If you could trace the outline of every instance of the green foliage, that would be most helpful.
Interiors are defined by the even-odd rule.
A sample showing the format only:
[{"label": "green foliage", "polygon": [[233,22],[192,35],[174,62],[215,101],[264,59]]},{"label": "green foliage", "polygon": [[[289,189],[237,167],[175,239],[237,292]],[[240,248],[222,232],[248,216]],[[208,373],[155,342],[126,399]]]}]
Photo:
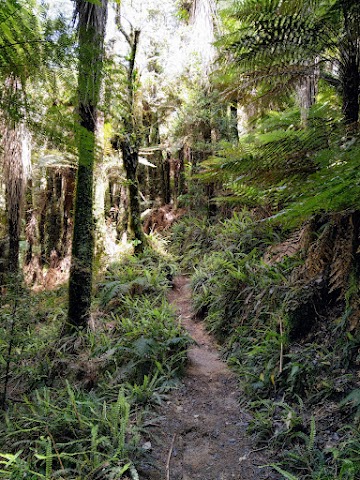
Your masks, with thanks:
[{"label": "green foliage", "polygon": [[[208,327],[223,344],[224,355],[239,375],[246,398],[244,402],[253,412],[248,431],[254,434],[259,442],[280,451],[280,463],[272,466],[286,478],[331,479],[345,478],[355,479],[357,474],[356,460],[358,453],[350,445],[359,441],[358,433],[342,432],[346,411],[357,423],[358,389],[352,371],[343,368],[357,368],[358,360],[355,350],[360,338],[347,331],[350,312],[356,308],[357,287],[352,275],[346,282],[344,309],[340,318],[338,309],[334,313],[316,301],[316,285],[308,283],[298,274],[310,265],[321,264],[320,257],[322,230],[310,249],[314,257],[300,257],[310,250],[301,250],[302,242],[298,234],[281,244],[281,237],[268,222],[258,221],[244,212],[210,228],[211,245],[202,253],[192,278],[194,310],[204,317]],[[326,409],[328,404],[332,406],[324,420],[315,415],[310,419],[307,413],[309,409]],[[267,246],[276,243],[281,254],[271,259],[272,249]],[[326,432],[326,428],[331,428],[331,437]],[[292,252],[290,245],[297,246]]]},{"label": "green foliage", "polygon": [[[318,439],[316,429],[315,419],[313,415],[310,420],[310,428],[308,433],[299,432],[297,435],[300,440],[291,450],[284,450],[281,456],[283,459],[282,464],[286,470],[276,465],[272,465],[274,469],[283,475],[287,479],[298,479],[307,478],[317,480],[355,480],[360,472],[359,455],[359,434],[355,435],[355,438],[349,435],[344,438],[338,448],[327,448],[323,449],[318,446]],[[287,471],[289,468],[295,475]]]},{"label": "green foliage", "polygon": [[30,398],[25,398],[24,402],[13,407],[6,415],[2,433],[2,449],[20,449],[14,457],[1,454],[8,461],[0,471],[0,478],[33,478],[49,479],[58,477],[79,479],[86,478],[97,478],[101,471],[101,478],[123,478],[122,474],[129,470],[131,463],[128,459],[129,455],[133,450],[136,439],[136,431],[130,420],[130,406],[121,389],[116,400],[112,402],[104,398],[98,397],[94,392],[90,394],[75,390],[66,382],[66,388],[61,391],[45,388],[34,392]]},{"label": "green foliage", "polygon": [[39,24],[35,11],[35,2],[31,1],[26,3],[20,0],[7,0],[2,3],[0,13],[1,36],[0,39],[1,51],[0,55],[1,71],[8,76],[13,75],[24,80],[29,73],[29,69],[33,71],[39,67],[39,62],[41,58],[41,38]]},{"label": "green foliage", "polygon": [[[350,33],[349,24],[344,17],[345,5],[334,0],[309,2],[301,1],[246,0],[241,2],[232,2],[231,6],[222,13],[227,27],[227,32],[219,42],[219,46],[231,55],[231,65],[224,54],[223,61],[225,74],[232,74],[227,90],[232,93],[239,90],[255,94],[262,103],[269,105],[279,104],[307,78],[311,77],[316,69],[326,70],[326,63],[322,60],[338,62],[345,64],[348,45],[343,39],[345,35],[355,35],[356,28]],[[351,14],[354,20],[358,18],[357,6],[353,3]],[[329,74],[326,79],[334,80]]]},{"label": "green foliage", "polygon": [[356,410],[355,417],[356,422],[358,423],[360,419],[360,389],[354,389],[341,401],[340,405],[343,406],[351,404],[352,407]]},{"label": "green foliage", "polygon": [[[102,359],[101,366],[106,372],[113,385],[127,381],[141,386],[146,375],[158,385],[162,383],[165,388],[174,382],[174,378],[181,373],[186,361],[185,349],[188,343],[188,339],[176,322],[174,313],[164,299],[159,305],[158,299],[152,300],[144,296],[140,298],[127,299],[123,301],[121,311],[116,311],[108,319],[108,324],[112,331],[112,335],[107,338],[103,335],[97,336],[92,340],[91,357],[96,363],[96,359]],[[158,375],[156,383],[153,377]]]},{"label": "green foliage", "polygon": [[203,255],[211,251],[214,238],[214,230],[206,220],[186,216],[174,224],[171,231],[170,242],[171,240],[171,249],[179,258],[181,267],[187,271],[190,270],[200,262]]},{"label": "green foliage", "polygon": [[308,128],[300,128],[298,110],[294,109],[281,112],[271,112],[258,122],[256,130],[241,138],[237,146],[223,144],[223,150],[202,164],[205,171],[199,176],[206,182],[210,178],[214,181],[222,181],[227,191],[226,195],[216,198],[217,202],[256,207],[260,206],[274,214],[271,220],[275,223],[290,228],[300,224],[316,213],[339,211],[349,208],[358,208],[360,204],[358,182],[358,166],[360,151],[359,140],[357,136],[345,141],[338,123],[339,117],[329,101],[325,101],[313,107],[310,113]]},{"label": "green foliage", "polygon": [[[143,436],[147,434],[143,424],[147,421],[151,407],[162,402],[166,393],[176,385],[186,361],[186,348],[189,341],[176,320],[175,313],[166,300],[166,295],[176,268],[170,257],[150,250],[136,258],[126,256],[123,261],[109,267],[106,280],[99,283],[98,296],[94,303],[103,305],[104,310],[94,312],[94,327],[72,336],[59,336],[65,319],[65,287],[53,292],[31,293],[24,289],[12,291],[8,288],[7,295],[2,297],[0,342],[1,374],[5,376],[6,366],[10,365],[7,407],[0,431],[0,478],[9,479],[28,478],[33,480],[38,478],[89,479],[139,478],[135,465],[143,452],[138,445],[141,431]],[[116,281],[122,285],[121,279],[132,288],[118,288],[117,293],[107,284]],[[141,277],[147,279],[148,283],[140,281]]]},{"label": "green foliage", "polygon": [[10,284],[3,286],[6,290],[2,298],[2,307],[0,311],[1,326],[0,331],[0,373],[5,377],[8,368],[9,384],[10,389],[19,388],[22,393],[34,389],[46,382],[51,368],[51,345],[58,337],[65,315],[63,304],[65,300],[65,289],[60,289],[55,292],[44,292],[35,297],[29,292],[19,279],[15,286]]},{"label": "green foliage", "polygon": [[99,299],[101,307],[107,310],[121,309],[122,300],[128,297],[136,297],[140,295],[144,295],[149,296],[154,299],[158,298],[161,304],[161,299],[170,287],[172,278],[176,272],[176,265],[169,255],[168,257],[157,253],[152,249],[148,248],[140,256],[127,256],[120,262],[111,264],[108,268],[105,275],[105,281],[99,284]]}]

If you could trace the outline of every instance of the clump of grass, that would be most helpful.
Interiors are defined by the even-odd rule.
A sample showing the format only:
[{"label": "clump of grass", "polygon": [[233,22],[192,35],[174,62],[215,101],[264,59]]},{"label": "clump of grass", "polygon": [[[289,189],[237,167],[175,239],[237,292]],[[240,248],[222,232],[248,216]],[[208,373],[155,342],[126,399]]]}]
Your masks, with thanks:
[{"label": "clump of grass", "polygon": [[2,450],[17,450],[14,457],[2,455],[7,461],[0,472],[0,478],[30,478],[42,478],[47,479],[56,478],[94,478],[101,473],[101,478],[110,479],[117,475],[120,479],[122,474],[129,470],[131,463],[128,458],[135,452],[136,440],[136,430],[130,418],[130,406],[123,392],[119,390],[117,399],[113,402],[98,396],[94,391],[91,394],[72,388],[67,381],[64,390],[44,388],[36,391],[6,413],[6,422],[2,430]]}]

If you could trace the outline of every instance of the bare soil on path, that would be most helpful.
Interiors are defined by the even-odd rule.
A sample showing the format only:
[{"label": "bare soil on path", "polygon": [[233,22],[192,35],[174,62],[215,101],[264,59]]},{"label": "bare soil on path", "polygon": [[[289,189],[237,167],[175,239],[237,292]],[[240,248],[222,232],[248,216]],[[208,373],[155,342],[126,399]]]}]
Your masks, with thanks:
[{"label": "bare soil on path", "polygon": [[155,468],[144,477],[153,480],[277,480],[281,477],[270,468],[259,468],[270,461],[262,456],[267,452],[257,450],[246,432],[250,418],[239,406],[240,393],[235,376],[221,359],[215,343],[202,324],[195,320],[191,306],[191,294],[188,277],[180,276],[175,279],[175,285],[169,296],[170,302],[176,307],[182,324],[194,341],[194,345],[189,348],[188,353],[189,362],[181,388],[171,394],[167,403],[161,407],[159,420],[153,431],[155,440],[152,450]]}]

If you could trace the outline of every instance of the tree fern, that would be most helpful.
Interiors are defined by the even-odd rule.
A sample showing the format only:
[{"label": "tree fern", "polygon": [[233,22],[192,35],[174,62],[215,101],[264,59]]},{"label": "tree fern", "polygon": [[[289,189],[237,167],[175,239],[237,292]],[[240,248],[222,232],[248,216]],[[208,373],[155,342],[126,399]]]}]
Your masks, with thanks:
[{"label": "tree fern", "polygon": [[[315,0],[311,2],[300,1],[262,0],[246,0],[236,3],[226,14],[231,19],[228,23],[229,33],[223,37],[220,43],[229,54],[225,59],[224,71],[236,70],[228,91],[234,98],[239,91],[252,90],[256,87],[258,96],[270,104],[292,91],[299,85],[304,78],[313,76],[316,68],[325,66],[330,60],[340,66],[337,82],[342,87],[343,109],[346,122],[357,121],[358,110],[359,66],[359,29],[360,5],[355,1],[342,2],[334,0]],[[335,85],[333,75],[328,75],[323,67],[323,78]]]}]

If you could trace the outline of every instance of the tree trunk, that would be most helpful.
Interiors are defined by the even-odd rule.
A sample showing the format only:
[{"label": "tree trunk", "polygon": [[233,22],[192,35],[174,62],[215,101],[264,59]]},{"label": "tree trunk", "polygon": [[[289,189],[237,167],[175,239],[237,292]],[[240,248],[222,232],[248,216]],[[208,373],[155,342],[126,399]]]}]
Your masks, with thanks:
[{"label": "tree trunk", "polygon": [[92,276],[95,229],[93,215],[93,172],[95,157],[95,134],[102,73],[103,55],[103,46],[107,14],[107,0],[101,0],[95,3],[82,0],[77,0],[77,12],[79,16],[79,52],[78,85],[79,104],[78,108],[79,122],[77,143],[78,142],[79,165],[77,175],[75,202],[74,227],[69,285],[69,298],[68,321],[70,330],[85,327],[90,316],[92,285]]},{"label": "tree trunk", "polygon": [[4,150],[4,174],[6,185],[6,198],[7,218],[9,242],[9,250],[7,271],[12,274],[17,274],[19,270],[19,247],[21,227],[21,217],[23,208],[27,171],[30,167],[30,158],[28,140],[28,135],[23,125],[19,124],[11,127],[5,126],[2,146]]},{"label": "tree trunk", "polygon": [[127,70],[127,100],[128,110],[123,118],[125,134],[119,140],[128,187],[129,197],[128,211],[129,215],[128,220],[128,232],[133,241],[135,256],[143,251],[146,244],[146,239],[142,228],[141,219],[139,195],[139,189],[137,176],[138,160],[138,152],[139,132],[136,126],[135,116],[134,99],[136,80],[136,75],[135,62],[140,33],[140,30],[132,29],[130,35],[126,33],[121,24],[120,5],[118,8],[117,27],[126,40],[130,48],[128,59],[129,64]]},{"label": "tree trunk", "polygon": [[185,193],[185,171],[184,160],[185,152],[184,154],[185,147],[182,147],[178,152],[178,158],[174,160],[174,196],[173,194],[174,202],[174,209],[177,209],[179,206],[179,197]]},{"label": "tree trunk", "polygon": [[96,127],[96,131],[98,139],[97,146],[97,151],[95,169],[95,189],[94,194],[95,198],[94,207],[94,211],[96,226],[96,236],[95,247],[96,255],[99,259],[105,251],[106,226],[105,215],[105,201],[107,182],[106,166],[104,162],[104,116],[102,112],[98,117],[98,121]]},{"label": "tree trunk", "polygon": [[47,234],[46,245],[46,261],[49,263],[52,256],[56,255],[59,260],[60,256],[60,243],[62,235],[62,211],[61,207],[62,193],[62,173],[58,169],[50,168],[48,175],[48,183],[49,205],[46,206],[50,208],[47,213],[46,224],[45,229]]},{"label": "tree trunk", "polygon": [[359,48],[360,34],[359,26],[360,18],[360,6],[357,0],[341,0],[344,19],[344,30],[345,34],[340,47],[340,52],[341,56],[340,61],[341,66],[340,73],[342,85],[343,103],[342,107],[345,125],[352,131],[357,130],[359,113],[359,98],[360,76]]},{"label": "tree trunk", "polygon": [[161,189],[162,203],[165,204],[169,204],[171,200],[170,177],[170,153],[168,152],[167,151],[166,156],[164,159],[162,152],[161,153]]},{"label": "tree trunk", "polygon": [[138,254],[142,252],[146,242],[144,233],[142,228],[139,195],[139,191],[137,178],[138,156],[138,152],[136,148],[132,148],[128,140],[126,139],[121,142],[121,149],[123,158],[123,162],[126,174],[126,178],[128,183],[129,200],[128,211],[129,215],[128,220],[128,230],[130,237],[134,242],[134,253]]},{"label": "tree trunk", "polygon": [[33,254],[33,247],[35,243],[36,239],[36,229],[37,224],[36,217],[34,212],[33,195],[33,183],[31,178],[27,181],[26,192],[26,209],[25,218],[26,226],[25,231],[27,243],[27,249],[25,257],[25,265],[29,265],[31,262]]},{"label": "tree trunk", "polygon": [[61,244],[61,256],[62,258],[66,257],[70,253],[72,230],[72,220],[73,216],[72,214],[74,203],[75,181],[76,172],[75,172],[74,168],[68,168],[65,172],[63,176],[63,228]]},{"label": "tree trunk", "polygon": [[238,110],[236,106],[232,105],[228,105],[227,110],[227,139],[231,142],[237,142],[238,140]]},{"label": "tree trunk", "polygon": [[309,111],[311,107],[315,104],[318,83],[319,73],[318,68],[316,60],[313,64],[308,66],[309,73],[301,78],[297,86],[296,90],[298,103],[300,108],[301,123],[304,128],[307,126],[308,122]]},{"label": "tree trunk", "polygon": [[342,109],[344,117],[344,123],[355,130],[357,129],[359,113],[359,89],[360,83],[359,68],[357,58],[354,52],[347,52],[348,54],[346,60],[343,58],[345,64],[343,68],[342,79],[343,102]]}]

